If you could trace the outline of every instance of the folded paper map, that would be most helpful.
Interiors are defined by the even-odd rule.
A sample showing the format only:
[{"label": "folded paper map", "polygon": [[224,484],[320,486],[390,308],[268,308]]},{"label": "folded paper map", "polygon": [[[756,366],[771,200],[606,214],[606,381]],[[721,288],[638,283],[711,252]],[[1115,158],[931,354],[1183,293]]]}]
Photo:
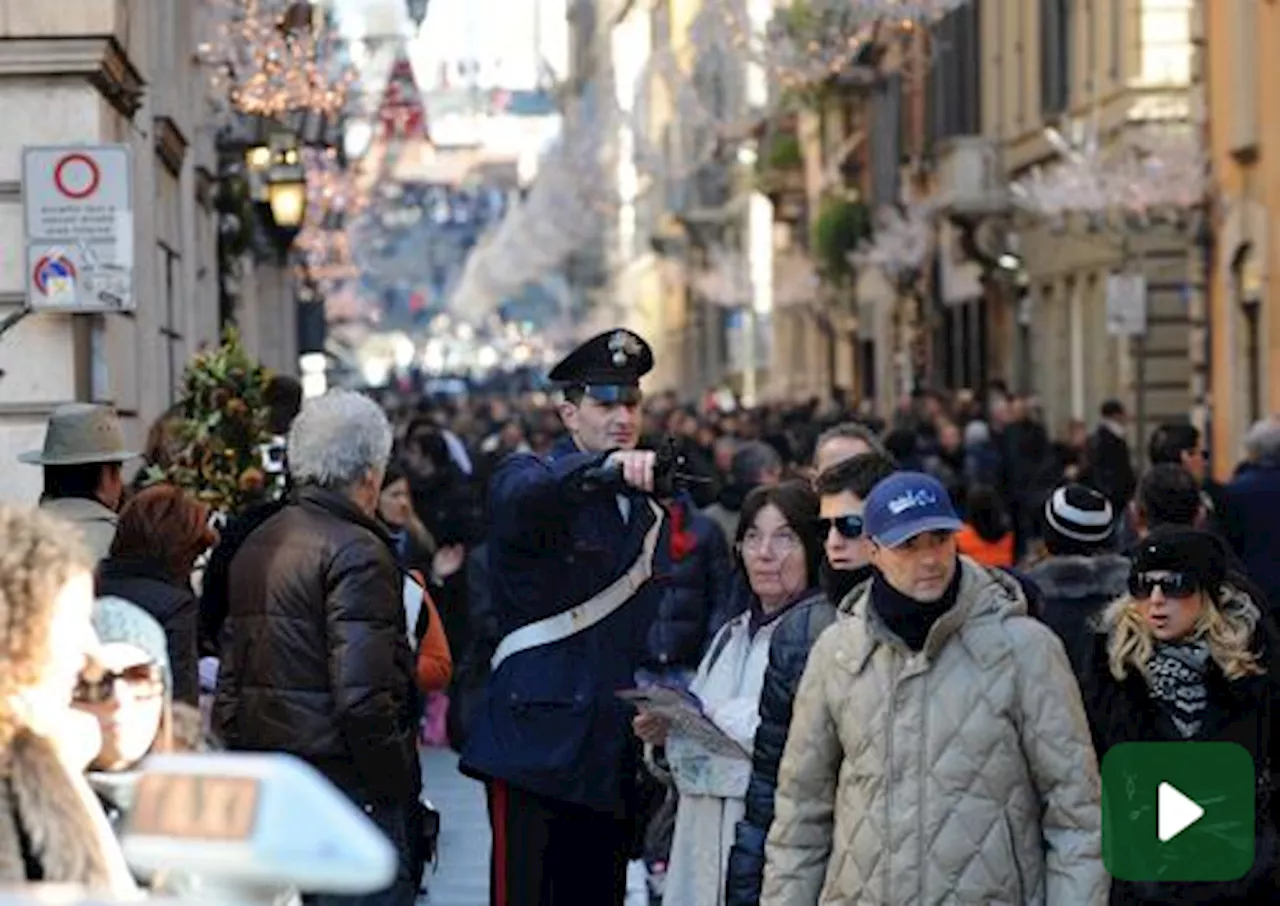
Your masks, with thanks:
[{"label": "folded paper map", "polygon": [[658,715],[670,721],[672,728],[715,755],[750,761],[751,754],[707,717],[703,712],[696,696],[684,691],[658,686],[625,690],[616,693],[618,697],[633,704],[640,710]]}]

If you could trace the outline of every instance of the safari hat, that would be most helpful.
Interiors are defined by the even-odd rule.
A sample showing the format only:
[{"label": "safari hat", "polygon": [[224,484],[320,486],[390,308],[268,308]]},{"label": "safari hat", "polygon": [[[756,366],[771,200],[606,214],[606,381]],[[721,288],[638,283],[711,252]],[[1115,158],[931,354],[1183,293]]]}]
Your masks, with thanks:
[{"label": "safari hat", "polygon": [[18,460],[23,463],[47,466],[73,465],[122,462],[138,457],[137,453],[126,450],[123,429],[118,417],[111,407],[84,403],[72,403],[59,406],[52,414],[47,425],[43,449],[20,454]]}]

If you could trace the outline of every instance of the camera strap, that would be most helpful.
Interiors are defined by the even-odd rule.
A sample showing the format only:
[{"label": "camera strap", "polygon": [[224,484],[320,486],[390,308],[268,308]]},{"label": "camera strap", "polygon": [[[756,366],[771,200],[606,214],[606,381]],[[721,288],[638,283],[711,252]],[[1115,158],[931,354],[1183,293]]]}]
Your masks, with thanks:
[{"label": "camera strap", "polygon": [[560,642],[603,621],[631,600],[652,574],[654,557],[665,513],[651,498],[645,498],[655,518],[652,526],[647,530],[639,555],[625,573],[604,589],[586,601],[570,609],[519,628],[505,636],[498,645],[491,659],[491,670],[496,671],[501,663],[513,655],[530,649]]}]

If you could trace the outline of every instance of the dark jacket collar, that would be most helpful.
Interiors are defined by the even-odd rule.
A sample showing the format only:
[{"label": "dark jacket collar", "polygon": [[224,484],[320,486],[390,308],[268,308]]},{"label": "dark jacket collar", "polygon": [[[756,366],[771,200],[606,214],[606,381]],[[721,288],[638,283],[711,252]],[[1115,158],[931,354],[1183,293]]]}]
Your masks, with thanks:
[{"label": "dark jacket collar", "polygon": [[562,458],[565,456],[580,452],[571,435],[567,433],[556,440],[552,446],[548,457],[553,460]]},{"label": "dark jacket collar", "polygon": [[99,564],[99,574],[102,578],[113,579],[144,578],[182,587],[183,579],[170,575],[168,567],[162,560],[156,557],[131,557],[111,556]]},{"label": "dark jacket collar", "polygon": [[308,484],[295,490],[293,496],[294,501],[301,506],[323,510],[340,519],[357,524],[371,531],[384,543],[394,551],[395,545],[392,538],[379,522],[363,513],[350,499],[340,493]]}]

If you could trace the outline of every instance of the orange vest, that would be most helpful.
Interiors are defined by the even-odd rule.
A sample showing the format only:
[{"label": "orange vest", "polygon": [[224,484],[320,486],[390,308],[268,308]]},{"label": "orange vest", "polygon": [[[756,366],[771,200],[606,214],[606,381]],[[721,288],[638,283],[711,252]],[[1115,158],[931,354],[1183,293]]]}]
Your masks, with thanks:
[{"label": "orange vest", "polygon": [[1010,531],[994,542],[982,538],[972,526],[967,524],[957,533],[957,545],[960,553],[985,566],[1011,568],[1014,564],[1014,535]]}]

